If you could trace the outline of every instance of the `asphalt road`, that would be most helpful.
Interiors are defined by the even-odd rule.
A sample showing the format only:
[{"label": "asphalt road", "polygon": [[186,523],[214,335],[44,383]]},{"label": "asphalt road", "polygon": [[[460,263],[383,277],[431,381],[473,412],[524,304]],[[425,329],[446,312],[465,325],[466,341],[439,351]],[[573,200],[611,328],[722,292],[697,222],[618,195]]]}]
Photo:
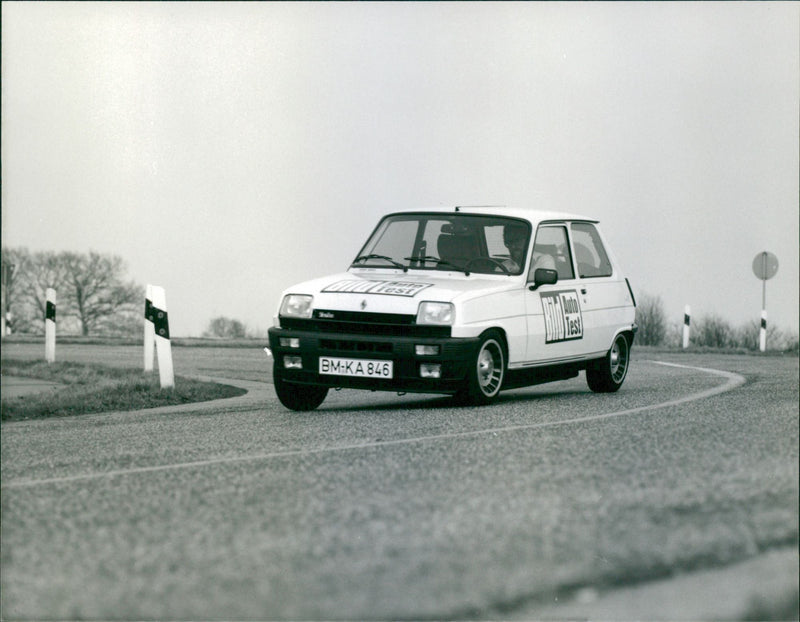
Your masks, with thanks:
[{"label": "asphalt road", "polygon": [[[602,603],[605,596],[655,581],[719,570],[798,547],[798,358],[636,353],[624,389],[613,395],[591,394],[582,378],[505,393],[496,405],[482,408],[455,407],[448,398],[343,391],[331,394],[319,410],[301,415],[281,408],[268,381],[269,362],[259,349],[174,348],[176,373],[241,380],[251,391],[247,396],[207,404],[2,425],[2,619],[15,619],[493,619],[559,617],[555,603]],[[138,365],[142,349],[64,345],[58,358]],[[767,597],[757,576],[744,578],[749,600]],[[3,347],[3,357],[39,356],[34,346]],[[675,618],[657,605],[638,619]]]}]

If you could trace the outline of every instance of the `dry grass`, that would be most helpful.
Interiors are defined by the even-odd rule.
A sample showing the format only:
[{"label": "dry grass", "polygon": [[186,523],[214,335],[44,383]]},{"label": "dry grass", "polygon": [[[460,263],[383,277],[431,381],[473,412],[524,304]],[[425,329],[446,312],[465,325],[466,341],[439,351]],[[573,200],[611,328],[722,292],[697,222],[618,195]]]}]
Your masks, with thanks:
[{"label": "dry grass", "polygon": [[153,407],[198,402],[242,395],[246,390],[228,385],[206,382],[184,377],[176,377],[174,389],[161,389],[157,374],[145,374],[139,369],[118,368],[69,362],[59,362],[51,364],[41,361],[11,360],[2,361],[2,375],[28,377],[64,384],[63,388],[43,393],[2,399],[0,418],[5,421],[68,416],[93,413],[136,410]]}]

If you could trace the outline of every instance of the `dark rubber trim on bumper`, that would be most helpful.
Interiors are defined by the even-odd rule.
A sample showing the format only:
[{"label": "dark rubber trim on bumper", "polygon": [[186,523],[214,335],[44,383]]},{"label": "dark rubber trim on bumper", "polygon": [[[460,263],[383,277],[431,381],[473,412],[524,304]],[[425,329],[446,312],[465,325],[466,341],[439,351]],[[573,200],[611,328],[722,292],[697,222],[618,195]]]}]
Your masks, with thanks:
[{"label": "dark rubber trim on bumper", "polygon": [[[389,337],[378,335],[326,333],[278,328],[270,328],[268,334],[276,368],[285,382],[327,387],[399,392],[442,393],[451,394],[463,388],[469,364],[474,359],[479,343],[479,338]],[[352,359],[389,360],[393,362],[393,379],[385,379],[322,375],[318,373],[320,356],[327,356]],[[420,378],[419,367],[420,363],[439,363],[442,367],[441,379]],[[440,346],[439,355],[425,356],[416,355],[414,347],[419,344]],[[301,356],[303,366],[302,370],[283,368],[283,356]],[[300,348],[293,348],[280,345],[280,338],[296,338],[300,340]]]}]

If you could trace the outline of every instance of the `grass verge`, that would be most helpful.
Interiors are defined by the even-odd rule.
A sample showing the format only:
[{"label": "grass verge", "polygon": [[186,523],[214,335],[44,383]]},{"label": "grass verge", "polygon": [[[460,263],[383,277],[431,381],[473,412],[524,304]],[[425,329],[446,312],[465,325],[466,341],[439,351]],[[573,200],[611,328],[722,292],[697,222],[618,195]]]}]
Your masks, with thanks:
[{"label": "grass verge", "polygon": [[35,378],[63,384],[62,388],[26,396],[3,398],[0,407],[0,420],[5,421],[58,417],[114,411],[127,411],[148,408],[206,401],[243,395],[246,390],[228,385],[201,381],[180,376],[176,377],[174,389],[161,389],[158,374],[145,374],[138,369],[108,367],[100,365],[69,362],[58,362],[50,364],[43,361],[28,361],[3,359],[2,364],[2,375]]}]

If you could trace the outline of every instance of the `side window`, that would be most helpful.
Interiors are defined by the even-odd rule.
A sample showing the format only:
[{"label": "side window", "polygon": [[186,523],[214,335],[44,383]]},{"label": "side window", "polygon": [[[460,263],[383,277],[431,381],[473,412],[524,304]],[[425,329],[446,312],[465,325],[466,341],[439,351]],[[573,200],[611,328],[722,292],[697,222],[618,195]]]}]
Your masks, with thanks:
[{"label": "side window", "polygon": [[533,280],[535,269],[540,268],[557,269],[559,280],[575,279],[574,274],[568,240],[567,227],[560,225],[543,225],[538,228],[533,249],[533,257],[528,277],[529,282]]},{"label": "side window", "polygon": [[612,276],[612,267],[597,230],[594,225],[587,223],[575,223],[571,227],[572,231],[575,256],[579,276],[582,278]]}]

